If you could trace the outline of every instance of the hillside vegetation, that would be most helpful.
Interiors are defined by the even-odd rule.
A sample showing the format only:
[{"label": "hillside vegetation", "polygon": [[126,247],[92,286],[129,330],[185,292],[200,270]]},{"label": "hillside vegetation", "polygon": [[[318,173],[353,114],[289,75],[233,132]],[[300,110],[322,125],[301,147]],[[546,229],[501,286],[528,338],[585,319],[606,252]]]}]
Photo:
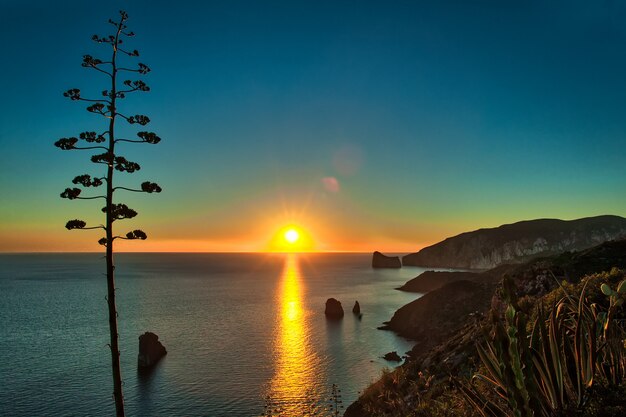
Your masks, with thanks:
[{"label": "hillside vegetation", "polygon": [[[626,292],[626,239],[602,244],[586,250],[536,259],[525,264],[497,268],[489,273],[500,277],[492,282],[461,281],[449,283],[400,309],[394,317],[403,318],[407,336],[413,337],[417,343],[406,363],[392,371],[387,372],[346,410],[345,416],[490,416],[626,416],[626,361],[623,302]],[[489,296],[473,294],[478,286],[489,288]]]}]

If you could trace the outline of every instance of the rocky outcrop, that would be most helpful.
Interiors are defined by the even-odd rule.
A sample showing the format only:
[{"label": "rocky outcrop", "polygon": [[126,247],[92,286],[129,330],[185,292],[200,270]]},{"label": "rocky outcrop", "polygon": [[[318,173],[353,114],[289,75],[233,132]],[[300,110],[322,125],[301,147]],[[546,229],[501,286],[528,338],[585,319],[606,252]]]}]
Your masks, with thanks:
[{"label": "rocky outcrop", "polygon": [[382,252],[374,251],[372,259],[372,268],[401,268],[402,265],[399,256],[387,256],[381,253]]},{"label": "rocky outcrop", "polygon": [[400,362],[403,360],[402,359],[395,350],[391,352],[387,353],[383,356],[383,359],[388,360],[386,361]]},{"label": "rocky outcrop", "polygon": [[626,237],[626,218],[607,215],[568,221],[553,219],[530,220],[488,229],[482,229],[457,235],[402,258],[403,266],[440,267],[466,269],[490,269],[502,264],[511,263],[521,263],[540,256],[547,256],[568,251],[580,251],[597,245],[605,241],[616,240]]},{"label": "rocky outcrop", "polygon": [[462,280],[477,281],[484,281],[486,277],[482,274],[470,272],[455,272],[443,271],[439,272],[435,271],[426,271],[407,282],[402,286],[396,289],[403,291],[421,293],[426,293],[439,288],[449,283]]},{"label": "rocky outcrop", "polygon": [[402,336],[416,341],[421,351],[429,348],[449,337],[473,315],[480,315],[487,311],[490,306],[496,283],[490,282],[477,282],[462,280],[447,284],[402,307],[396,311],[391,319],[382,329],[392,330]]},{"label": "rocky outcrop", "polygon": [[341,319],[344,315],[344,311],[342,307],[341,302],[334,298],[330,298],[326,301],[325,310],[325,314],[327,318],[332,319]]},{"label": "rocky outcrop", "polygon": [[355,301],[354,307],[353,307],[352,311],[355,315],[359,315],[361,314],[360,305],[358,301]]},{"label": "rocky outcrop", "polygon": [[154,333],[150,332],[145,332],[143,335],[139,336],[139,345],[138,364],[139,368],[150,368],[156,364],[161,358],[167,354],[167,352],[165,348],[159,340],[158,336]]}]

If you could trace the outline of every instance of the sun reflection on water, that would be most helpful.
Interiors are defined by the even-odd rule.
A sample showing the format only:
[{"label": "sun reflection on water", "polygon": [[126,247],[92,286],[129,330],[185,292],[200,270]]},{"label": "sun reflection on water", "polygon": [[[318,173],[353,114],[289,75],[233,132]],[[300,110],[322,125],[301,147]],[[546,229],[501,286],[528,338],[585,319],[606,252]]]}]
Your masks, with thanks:
[{"label": "sun reflection on water", "polygon": [[315,409],[315,376],[318,366],[316,358],[310,343],[310,333],[307,323],[307,314],[302,301],[304,286],[296,254],[289,254],[286,258],[277,295],[280,305],[279,314],[275,338],[275,375],[271,381],[266,405],[279,412],[271,415],[298,416],[312,416]]}]

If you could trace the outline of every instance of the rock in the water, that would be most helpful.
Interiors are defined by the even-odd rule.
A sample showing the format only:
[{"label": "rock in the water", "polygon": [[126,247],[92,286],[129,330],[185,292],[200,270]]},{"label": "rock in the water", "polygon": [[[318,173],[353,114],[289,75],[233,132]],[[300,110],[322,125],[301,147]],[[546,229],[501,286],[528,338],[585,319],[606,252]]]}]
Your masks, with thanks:
[{"label": "rock in the water", "polygon": [[384,355],[383,358],[388,361],[400,362],[402,359],[395,350]]},{"label": "rock in the water", "polygon": [[151,332],[145,332],[143,335],[139,336],[139,345],[138,366],[141,368],[148,368],[154,366],[167,352],[165,348],[159,340],[157,335]]},{"label": "rock in the water", "polygon": [[360,305],[358,301],[356,301],[352,310],[352,311],[355,315],[359,315],[361,314]]},{"label": "rock in the water", "polygon": [[344,316],[344,311],[342,307],[341,302],[333,298],[329,298],[326,302],[325,310],[325,314],[327,318],[339,319]]},{"label": "rock in the water", "polygon": [[401,262],[399,256],[390,257],[392,256],[387,256],[378,251],[373,252],[372,265],[373,268],[401,268]]}]

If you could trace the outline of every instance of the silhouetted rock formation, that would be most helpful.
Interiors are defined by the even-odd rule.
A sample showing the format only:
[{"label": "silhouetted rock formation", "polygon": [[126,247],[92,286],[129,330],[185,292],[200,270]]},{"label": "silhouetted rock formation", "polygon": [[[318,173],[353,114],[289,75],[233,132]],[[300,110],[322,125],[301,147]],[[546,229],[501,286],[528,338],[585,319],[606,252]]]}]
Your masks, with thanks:
[{"label": "silhouetted rock formation", "polygon": [[149,368],[155,365],[167,352],[165,348],[159,340],[157,335],[151,332],[145,332],[143,335],[139,336],[139,347],[138,364],[139,368]]},{"label": "silhouetted rock formation", "polygon": [[353,306],[352,312],[356,315],[360,315],[361,311],[360,310],[360,305],[358,301],[355,301],[354,308]]},{"label": "silhouetted rock formation", "polygon": [[402,265],[399,257],[395,256],[393,257],[387,256],[378,251],[373,252],[372,265],[373,268],[401,268]]},{"label": "silhouetted rock formation", "polygon": [[400,362],[402,359],[395,350],[384,355],[383,358],[384,359],[388,361]]},{"label": "silhouetted rock formation", "polygon": [[427,267],[443,267],[469,269],[489,269],[505,263],[521,263],[540,256],[547,256],[564,252],[584,250],[606,241],[615,240],[626,237],[626,218],[606,215],[569,221],[554,219],[542,219],[526,221],[501,226],[496,228],[482,229],[454,236],[434,245],[424,248],[418,252],[404,256],[402,260],[403,265]]},{"label": "silhouetted rock formation", "polygon": [[326,302],[325,310],[325,314],[327,318],[336,319],[341,319],[344,315],[344,311],[342,307],[341,302],[333,298],[329,298]]}]

